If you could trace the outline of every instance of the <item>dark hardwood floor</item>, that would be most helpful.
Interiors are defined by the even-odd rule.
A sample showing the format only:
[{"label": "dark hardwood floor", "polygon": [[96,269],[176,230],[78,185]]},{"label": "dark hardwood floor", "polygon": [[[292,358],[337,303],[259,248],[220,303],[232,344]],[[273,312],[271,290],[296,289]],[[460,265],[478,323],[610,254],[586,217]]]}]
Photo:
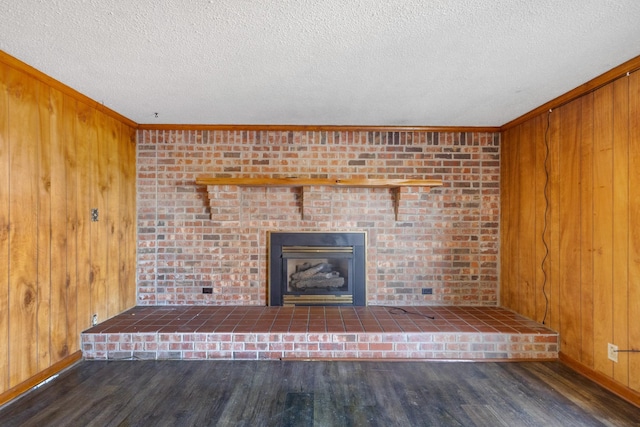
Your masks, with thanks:
[{"label": "dark hardwood floor", "polygon": [[503,363],[391,362],[219,361],[140,361],[102,362],[92,361],[79,364],[62,373],[59,377],[0,410],[0,426],[368,426],[625,426],[640,425],[640,409],[622,400],[561,364],[556,362]]}]

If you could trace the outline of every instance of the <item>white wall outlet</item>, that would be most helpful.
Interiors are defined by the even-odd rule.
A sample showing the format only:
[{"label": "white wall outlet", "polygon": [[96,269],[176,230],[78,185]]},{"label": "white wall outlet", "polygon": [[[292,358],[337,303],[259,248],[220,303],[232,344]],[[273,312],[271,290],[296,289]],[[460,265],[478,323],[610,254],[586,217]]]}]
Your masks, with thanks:
[{"label": "white wall outlet", "polygon": [[98,315],[96,314],[95,313],[92,317],[92,326],[96,326],[98,323]]},{"label": "white wall outlet", "polygon": [[608,345],[608,358],[614,362],[618,362],[618,346],[610,343]]}]

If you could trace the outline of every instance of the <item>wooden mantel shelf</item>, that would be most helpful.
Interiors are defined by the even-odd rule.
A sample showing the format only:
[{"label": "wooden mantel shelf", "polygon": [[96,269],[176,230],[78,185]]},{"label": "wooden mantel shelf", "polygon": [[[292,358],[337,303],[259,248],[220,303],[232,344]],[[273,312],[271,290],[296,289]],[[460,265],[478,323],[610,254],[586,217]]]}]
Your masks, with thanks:
[{"label": "wooden mantel shelf", "polygon": [[[207,176],[198,176],[195,184],[208,186],[209,199],[212,207],[211,214],[213,220],[220,211],[216,209],[217,198],[214,193],[213,187],[220,186],[259,187],[302,187],[302,218],[309,221],[314,217],[312,207],[307,203],[305,208],[305,200],[314,196],[306,197],[306,193],[312,193],[311,188],[320,186],[337,187],[368,188],[390,188],[394,194],[394,209],[396,220],[400,220],[404,214],[401,205],[401,198],[406,188],[415,187],[428,188],[442,186],[442,180],[434,179],[341,179],[319,178],[279,178],[261,177],[239,178],[219,178]],[[228,216],[230,206],[226,206],[225,213]],[[231,200],[227,196],[224,203],[228,204]],[[238,216],[240,207],[238,204]]]},{"label": "wooden mantel shelf", "polygon": [[196,183],[202,185],[228,185],[241,186],[264,187],[292,187],[315,186],[355,187],[366,188],[373,188],[377,187],[386,188],[413,187],[433,187],[442,186],[442,181],[434,179],[423,180],[419,179],[340,179],[318,178],[263,178],[259,177],[255,178],[218,178],[205,176],[201,176],[196,178]]}]

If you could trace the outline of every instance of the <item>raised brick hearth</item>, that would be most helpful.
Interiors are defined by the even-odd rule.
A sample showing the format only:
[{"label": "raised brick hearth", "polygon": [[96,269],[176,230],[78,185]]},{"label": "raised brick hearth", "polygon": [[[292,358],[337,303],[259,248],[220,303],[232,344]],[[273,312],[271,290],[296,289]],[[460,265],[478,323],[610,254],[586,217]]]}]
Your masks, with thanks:
[{"label": "raised brick hearth", "polygon": [[134,308],[82,333],[82,346],[84,358],[89,360],[160,359],[200,360],[205,359],[410,359],[500,360],[556,359],[558,354],[558,335],[548,328],[508,310],[496,307],[441,307],[301,307],[171,306],[155,307],[148,306]]}]

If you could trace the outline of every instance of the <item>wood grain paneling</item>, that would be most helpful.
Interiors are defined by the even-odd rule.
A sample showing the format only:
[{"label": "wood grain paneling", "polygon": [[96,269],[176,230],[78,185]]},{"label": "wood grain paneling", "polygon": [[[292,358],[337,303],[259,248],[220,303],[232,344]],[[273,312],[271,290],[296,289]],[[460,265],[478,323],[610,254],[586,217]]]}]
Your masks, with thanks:
[{"label": "wood grain paneling", "polygon": [[[549,245],[547,292],[549,296],[548,325],[560,333],[562,354],[624,387],[640,392],[640,357],[637,353],[619,352],[617,364],[608,359],[607,346],[611,342],[622,350],[639,349],[640,327],[634,316],[640,309],[640,291],[637,279],[640,275],[640,239],[633,220],[640,215],[640,205],[634,191],[640,184],[640,118],[640,78],[637,72],[621,78],[558,108],[549,114],[549,207],[547,213],[547,238]],[[530,158],[526,146],[534,147],[536,160],[544,156],[544,139],[536,124],[546,113],[506,129],[502,135],[503,172],[502,179],[502,201],[501,292],[503,305],[537,319],[543,317],[543,305],[537,303],[533,315],[529,315],[528,282],[541,285],[523,259],[529,253],[518,248],[528,248],[532,239],[540,239],[539,226],[545,215],[544,203],[527,204],[536,219],[535,236],[520,228],[532,226],[527,216],[520,212],[527,197],[532,197],[544,164],[519,160]],[[517,179],[508,179],[513,173],[511,163],[520,168]],[[513,199],[519,200],[519,206],[514,206]],[[515,237],[519,242],[510,242]]]},{"label": "wood grain paneling", "polygon": [[596,345],[594,351],[594,368],[610,377],[613,373],[613,365],[608,359],[606,346],[597,344],[611,342],[613,325],[613,282],[613,193],[612,179],[613,175],[613,89],[611,85],[599,89],[594,94],[594,174],[594,244],[594,299],[595,315],[598,320],[594,325],[594,338]]},{"label": "wood grain paneling", "polygon": [[[502,205],[501,214],[501,253],[502,279],[503,283],[513,284],[517,283],[519,259],[513,255],[517,253],[518,241],[515,234],[518,228],[519,193],[509,190],[519,187],[518,163],[518,146],[520,128],[506,130],[504,137],[510,141],[509,149],[505,149],[506,145],[502,144],[502,153],[501,182],[508,182],[509,185],[501,185],[501,201]],[[518,286],[501,286],[500,293],[501,304],[517,310],[515,305],[518,300]]]},{"label": "wood grain paneling", "polygon": [[10,183],[9,188],[9,210],[10,222],[9,243],[10,247],[9,260],[10,275],[9,314],[9,331],[10,387],[37,373],[38,346],[37,301],[38,294],[37,269],[38,238],[37,229],[38,190],[39,166],[38,161],[39,141],[39,121],[35,81],[14,70],[8,71],[9,118]]},{"label": "wood grain paneling", "polygon": [[9,168],[10,162],[8,120],[9,104],[8,100],[7,79],[8,67],[0,63],[0,390],[5,390],[9,388],[9,346],[4,344],[9,342],[9,224]]},{"label": "wood grain paneling", "polygon": [[[67,272],[68,268],[67,249],[67,226],[52,227],[51,242],[51,330],[50,345],[51,357],[55,362],[69,355],[67,340],[69,333],[67,321],[68,303],[68,293]],[[51,219],[67,218],[67,184],[65,152],[64,105],[64,95],[60,92],[51,88],[50,95],[51,116],[50,127],[51,149],[51,191]]]},{"label": "wood grain paneling", "polygon": [[119,212],[119,183],[118,178],[119,170],[118,166],[120,150],[110,147],[120,147],[118,143],[121,139],[119,123],[109,117],[105,117],[104,126],[104,135],[101,139],[105,162],[105,198],[106,204],[105,209],[106,243],[106,258],[105,291],[110,297],[104,299],[107,303],[105,317],[111,317],[119,313],[120,302],[121,302],[118,270],[119,250],[121,243],[118,237],[121,223]]},{"label": "wood grain paneling", "polygon": [[535,258],[533,262],[535,270],[535,283],[533,284],[535,295],[535,306],[531,317],[540,322],[546,322],[545,316],[548,306],[547,285],[548,281],[545,277],[547,274],[547,265],[543,272],[543,263],[546,262],[545,256],[547,255],[542,237],[548,227],[547,221],[544,215],[537,215],[536,212],[545,207],[545,192],[548,192],[546,184],[545,161],[549,161],[546,157],[546,146],[548,115],[544,115],[533,119],[533,133],[531,136],[535,142],[533,146],[536,167],[535,169],[534,184],[535,192],[532,197],[535,202],[533,215],[535,220],[535,230],[532,236],[534,240]]},{"label": "wood grain paneling", "polygon": [[63,132],[62,136],[64,152],[65,181],[66,189],[65,196],[66,218],[65,226],[66,236],[66,251],[64,255],[67,262],[65,284],[67,301],[65,313],[66,317],[66,347],[69,354],[80,349],[80,331],[87,320],[79,321],[78,312],[78,263],[79,259],[78,250],[78,175],[76,125],[76,119],[77,101],[71,97],[63,96]]},{"label": "wood grain paneling", "polygon": [[562,178],[558,182],[559,197],[562,201],[558,209],[559,219],[559,262],[562,267],[558,277],[559,297],[563,304],[563,308],[559,315],[560,326],[563,332],[561,336],[561,349],[574,357],[579,352],[580,344],[579,322],[580,316],[580,300],[572,297],[580,288],[580,275],[575,273],[580,271],[580,245],[575,243],[580,241],[580,192],[575,190],[579,188],[580,168],[578,145],[580,137],[579,129],[580,103],[571,103],[558,110],[560,117],[560,127],[559,136],[562,143],[558,144],[559,158],[559,172]]},{"label": "wood grain paneling", "polygon": [[588,366],[593,366],[594,360],[594,337],[593,330],[594,326],[593,281],[593,233],[594,221],[593,190],[594,186],[593,171],[594,148],[593,141],[593,94],[588,94],[578,101],[581,105],[580,128],[581,126],[580,157],[580,232],[581,239],[580,280],[581,285],[580,294],[581,318],[580,316],[581,335],[580,356],[579,360]]},{"label": "wood grain paneling", "polygon": [[77,220],[77,263],[76,267],[78,284],[76,291],[77,311],[77,333],[79,334],[90,321],[93,311],[91,303],[91,291],[93,284],[91,273],[92,260],[91,247],[90,211],[94,207],[92,197],[94,183],[90,179],[94,173],[91,158],[91,142],[95,140],[94,110],[82,103],[78,103],[75,118],[76,160],[78,165],[77,176],[78,183],[77,192],[76,216]]},{"label": "wood grain paneling", "polygon": [[[640,350],[640,324],[637,320],[637,315],[640,311],[640,261],[640,227],[635,223],[640,217],[640,199],[636,193],[640,185],[640,73],[633,73],[629,79],[629,188],[633,195],[629,199],[629,214],[631,222],[629,229],[629,284],[628,311],[630,315],[629,330],[629,346]],[[635,390],[640,390],[640,354],[635,353],[629,356],[629,387]]]},{"label": "wood grain paneling", "polygon": [[[135,305],[135,143],[132,139],[135,129],[112,115],[77,100],[73,95],[50,86],[47,81],[10,65],[0,56],[0,189],[0,395],[10,390],[23,390],[65,360],[80,350],[80,332],[91,325],[91,315],[95,312],[102,321]],[[100,207],[100,221],[92,228],[89,212],[92,207]]]},{"label": "wood grain paneling", "polygon": [[130,127],[120,124],[119,162],[119,180],[118,193],[120,197],[118,201],[119,213],[119,233],[117,237],[119,244],[118,263],[120,307],[133,307],[136,303],[136,290],[130,286],[135,282],[135,266],[131,261],[131,254],[136,252],[136,210],[129,207],[136,205],[136,187],[128,184],[136,181],[136,131]]},{"label": "wood grain paneling", "polygon": [[38,107],[38,115],[40,122],[38,129],[39,133],[38,156],[38,167],[35,171],[38,175],[37,214],[37,321],[38,371],[50,365],[50,330],[49,332],[51,301],[51,236],[52,231],[51,216],[51,136],[50,127],[52,113],[49,96],[49,88],[39,82],[35,82]]},{"label": "wood grain paneling", "polygon": [[535,207],[536,193],[535,182],[530,175],[531,165],[535,165],[535,145],[528,143],[536,138],[535,122],[529,121],[522,125],[520,136],[518,169],[521,186],[525,183],[530,190],[529,192],[521,192],[518,211],[519,215],[518,251],[519,257],[518,279],[520,283],[519,300],[519,311],[526,316],[531,318],[535,317],[536,298],[535,261],[535,235],[536,231],[535,222]]},{"label": "wood grain paneling", "polygon": [[99,210],[99,221],[90,221],[90,249],[91,253],[90,274],[90,298],[91,314],[97,314],[99,322],[107,317],[107,302],[106,298],[107,292],[106,286],[108,262],[107,253],[108,244],[107,231],[107,203],[108,185],[106,181],[107,153],[108,148],[106,141],[108,134],[106,127],[106,119],[104,115],[94,114],[88,134],[88,141],[90,157],[91,171],[89,178],[92,190],[91,203],[90,207]]},{"label": "wood grain paneling", "polygon": [[[548,133],[548,141],[550,149],[548,164],[549,164],[549,172],[548,193],[549,201],[546,214],[548,223],[547,242],[549,253],[547,261],[548,271],[547,291],[550,299],[549,308],[547,315],[548,320],[546,324],[556,330],[560,330],[560,314],[561,310],[559,278],[560,276],[559,242],[560,228],[559,223],[560,203],[559,180],[560,176],[559,167],[559,146],[561,142],[559,133],[560,125],[560,115],[558,110],[552,112],[549,118],[550,126]],[[543,205],[542,210],[542,215],[545,215]],[[524,187],[521,191],[526,191]]]},{"label": "wood grain paneling", "polygon": [[[627,349],[629,344],[628,337],[629,315],[628,308],[628,294],[629,278],[628,274],[629,218],[629,162],[628,158],[629,150],[629,119],[628,78],[623,78],[613,82],[613,174],[612,178],[613,192],[613,246],[612,250],[613,260],[612,293],[612,329],[611,342],[615,343],[620,349]],[[628,384],[629,379],[628,364],[629,353],[619,353],[618,363],[614,364],[614,379],[624,384]]]}]

